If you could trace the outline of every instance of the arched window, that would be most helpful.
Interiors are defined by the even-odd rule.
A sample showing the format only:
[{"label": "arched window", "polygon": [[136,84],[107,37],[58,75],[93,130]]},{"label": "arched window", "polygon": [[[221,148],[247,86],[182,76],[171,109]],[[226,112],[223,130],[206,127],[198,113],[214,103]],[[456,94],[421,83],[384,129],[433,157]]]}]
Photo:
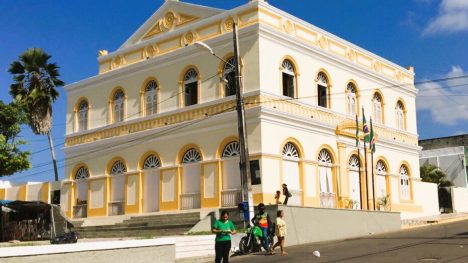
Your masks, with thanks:
[{"label": "arched window", "polygon": [[157,113],[157,103],[158,105],[157,92],[158,86],[156,81],[155,80],[151,80],[146,84],[145,91],[145,104],[146,116],[149,116]]},{"label": "arched window", "polygon": [[380,94],[376,92],[373,97],[373,103],[374,119],[375,123],[382,124],[383,118],[383,102],[382,98]]},{"label": "arched window", "polygon": [[328,90],[328,80],[326,76],[323,72],[320,72],[317,77],[317,90],[318,102],[318,106],[324,107],[327,108],[328,106],[328,95],[329,97]]},{"label": "arched window", "polygon": [[202,160],[201,155],[196,149],[192,148],[188,150],[187,150],[183,157],[182,162],[183,163],[185,164],[190,163],[196,163],[201,161]]},{"label": "arched window", "polygon": [[75,180],[85,179],[89,178],[89,170],[84,166],[83,166],[79,168],[75,174]]},{"label": "arched window", "polygon": [[352,155],[350,159],[349,160],[349,164],[350,170],[359,170],[360,164],[359,158],[355,155]]},{"label": "arched window", "polygon": [[115,162],[114,163],[111,168],[110,174],[113,175],[123,174],[127,172],[127,170],[126,166],[123,161],[119,160]]},{"label": "arched window", "polygon": [[404,111],[405,111],[403,103],[400,101],[398,101],[396,107],[396,119],[397,129],[404,130],[405,130],[405,115]]},{"label": "arched window", "polygon": [[78,119],[77,117],[78,125],[78,131],[83,131],[88,129],[88,118],[89,106],[87,101],[86,100],[82,100],[79,105],[78,110]]},{"label": "arched window", "polygon": [[295,82],[296,74],[295,69],[291,61],[286,59],[282,63],[282,78],[283,96],[292,97],[290,98],[295,98],[296,94],[295,93]]},{"label": "arched window", "polygon": [[236,64],[235,59],[234,57],[230,57],[224,65],[223,73],[223,77],[227,82],[224,83],[224,93],[225,97],[231,96],[236,94],[236,79],[235,70]]},{"label": "arched window", "polygon": [[224,158],[238,156],[240,155],[240,146],[238,142],[237,141],[233,141],[226,145],[224,149],[223,150],[222,157]]},{"label": "arched window", "polygon": [[145,159],[143,166],[143,169],[150,169],[154,168],[161,167],[161,162],[159,158],[156,155],[152,154]]},{"label": "arched window", "polygon": [[375,170],[377,175],[376,184],[377,182],[376,188],[377,198],[383,198],[387,197],[387,185],[386,187],[387,181],[386,183],[387,168],[385,164],[382,160],[378,160],[376,164]]},{"label": "arched window", "polygon": [[352,202],[352,209],[361,209],[361,190],[360,169],[360,161],[357,155],[352,155],[349,160],[349,183],[350,199]]},{"label": "arched window", "polygon": [[293,143],[289,142],[288,143],[287,142],[283,148],[283,153],[282,151],[283,156],[293,158],[299,158],[299,153],[296,147]]},{"label": "arched window", "polygon": [[357,111],[357,97],[356,95],[357,91],[355,85],[352,83],[348,83],[346,91],[346,102],[347,114],[353,116],[355,116]]},{"label": "arched window", "polygon": [[332,159],[330,153],[325,149],[324,149],[320,151],[318,158],[319,171],[320,189],[321,193],[331,193],[333,192],[332,181]]},{"label": "arched window", "polygon": [[192,68],[187,71],[184,77],[184,92],[185,106],[188,106],[198,104],[198,74],[196,70]]},{"label": "arched window", "polygon": [[387,175],[387,169],[385,163],[381,160],[379,160],[376,165],[376,171],[378,175],[385,175],[383,176]]},{"label": "arched window", "polygon": [[123,91],[121,90],[119,90],[114,94],[113,99],[113,122],[120,122],[124,120],[124,98],[125,96]]},{"label": "arched window", "polygon": [[410,191],[410,181],[409,177],[408,168],[404,165],[403,164],[400,168],[399,172],[400,176],[400,194],[402,199],[404,200],[408,200],[411,198]]}]

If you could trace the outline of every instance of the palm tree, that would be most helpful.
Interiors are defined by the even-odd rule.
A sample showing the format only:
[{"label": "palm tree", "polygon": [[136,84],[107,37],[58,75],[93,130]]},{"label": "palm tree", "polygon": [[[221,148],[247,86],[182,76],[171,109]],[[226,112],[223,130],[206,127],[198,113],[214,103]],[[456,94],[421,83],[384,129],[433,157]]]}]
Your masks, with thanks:
[{"label": "palm tree", "polygon": [[60,75],[58,71],[59,68],[56,63],[49,63],[50,56],[40,48],[30,48],[19,56],[19,61],[14,61],[10,66],[8,71],[13,75],[14,83],[10,85],[10,93],[19,105],[23,107],[28,116],[28,124],[31,128],[34,134],[48,136],[55,174],[55,181],[58,181],[58,175],[57,166],[54,149],[50,132],[52,125],[52,104],[58,98],[59,94],[55,87],[63,86],[65,83],[58,78]]},{"label": "palm tree", "polygon": [[432,164],[424,164],[424,165],[420,167],[420,175],[423,182],[427,182],[436,183],[437,185],[441,187],[448,186],[453,186],[453,183],[449,180],[447,179],[447,175],[438,167]]}]

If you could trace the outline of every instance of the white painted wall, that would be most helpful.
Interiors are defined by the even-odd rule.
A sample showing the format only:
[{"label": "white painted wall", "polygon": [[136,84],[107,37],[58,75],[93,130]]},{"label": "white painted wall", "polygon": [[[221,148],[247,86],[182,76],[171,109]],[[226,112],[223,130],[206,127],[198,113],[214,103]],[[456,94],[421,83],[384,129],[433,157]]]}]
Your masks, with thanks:
[{"label": "white painted wall", "polygon": [[452,198],[453,212],[455,213],[468,212],[468,189],[466,188],[456,187],[452,187]]},{"label": "white painted wall", "polygon": [[414,203],[418,205],[422,206],[423,211],[422,213],[406,212],[401,212],[401,218],[406,219],[418,217],[432,216],[440,214],[439,210],[438,195],[437,185],[433,183],[429,183],[417,181],[413,182],[414,198]]}]

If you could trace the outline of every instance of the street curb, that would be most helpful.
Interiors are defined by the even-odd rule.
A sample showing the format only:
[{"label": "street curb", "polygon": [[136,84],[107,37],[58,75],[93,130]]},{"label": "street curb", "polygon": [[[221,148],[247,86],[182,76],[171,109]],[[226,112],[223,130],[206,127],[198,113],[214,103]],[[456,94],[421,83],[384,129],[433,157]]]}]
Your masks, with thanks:
[{"label": "street curb", "polygon": [[467,216],[463,216],[454,218],[450,218],[442,220],[439,220],[433,223],[428,223],[419,225],[409,226],[411,225],[405,226],[402,225],[401,231],[408,230],[419,228],[426,227],[427,227],[435,225],[445,224],[455,222],[461,221],[468,220],[468,214]]}]

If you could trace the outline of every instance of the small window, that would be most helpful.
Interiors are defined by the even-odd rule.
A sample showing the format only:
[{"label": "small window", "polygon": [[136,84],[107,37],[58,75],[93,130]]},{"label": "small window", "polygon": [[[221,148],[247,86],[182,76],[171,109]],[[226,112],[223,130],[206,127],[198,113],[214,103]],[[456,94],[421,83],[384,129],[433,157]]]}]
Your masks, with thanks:
[{"label": "small window", "polygon": [[236,156],[240,156],[240,146],[238,142],[237,141],[233,141],[226,145],[223,151],[222,156],[224,158],[232,157]]},{"label": "small window", "polygon": [[295,98],[295,77],[296,75],[295,70],[290,60],[284,60],[282,64],[282,77],[283,95],[288,97]]},{"label": "small window", "polygon": [[80,102],[78,110],[78,131],[83,131],[88,129],[88,116],[89,106],[87,101],[85,100],[84,100]]},{"label": "small window", "polygon": [[404,130],[405,130],[405,120],[404,111],[404,107],[401,101],[399,101],[397,102],[396,111],[396,115],[397,129]]},{"label": "small window", "polygon": [[184,80],[184,92],[185,106],[189,106],[193,105],[198,104],[198,73],[193,69],[189,69],[185,75]]},{"label": "small window", "polygon": [[317,81],[317,90],[318,102],[318,106],[320,106],[326,108],[328,107],[328,82],[327,78],[324,73],[322,73],[322,72],[318,74]]},{"label": "small window", "polygon": [[145,90],[145,102],[146,116],[149,116],[157,113],[157,91],[158,85],[157,87],[157,82],[153,80],[152,80],[147,83]]},{"label": "small window", "polygon": [[383,109],[382,101],[383,101],[381,96],[379,93],[375,93],[373,99],[374,118],[375,123],[382,124],[383,116],[382,107]]},{"label": "small window", "polygon": [[154,168],[161,167],[161,162],[159,158],[156,155],[152,154],[146,158],[144,162],[143,169],[150,169]]},{"label": "small window", "polygon": [[232,57],[227,60],[227,62],[224,66],[223,75],[224,79],[227,81],[224,85],[224,93],[225,97],[231,96],[236,94],[236,79],[235,70],[236,64],[235,59],[236,58]]},{"label": "small window", "polygon": [[201,155],[196,149],[192,148],[191,147],[184,155],[182,161],[182,163],[186,164],[189,163],[196,163],[202,161],[202,159]]},{"label": "small window", "polygon": [[75,180],[85,179],[89,178],[89,171],[86,167],[82,166],[84,167],[80,167],[77,171],[75,175]]},{"label": "small window", "polygon": [[110,174],[113,175],[123,174],[127,172],[127,170],[126,166],[123,161],[119,160],[113,163],[115,164],[112,165]]},{"label": "small window", "polygon": [[120,122],[124,120],[124,96],[125,96],[122,90],[118,90],[114,95],[113,100],[113,118],[114,122]]},{"label": "small window", "polygon": [[356,88],[353,83],[349,83],[347,87],[346,94],[347,114],[353,116],[355,116],[357,111],[357,105]]}]

